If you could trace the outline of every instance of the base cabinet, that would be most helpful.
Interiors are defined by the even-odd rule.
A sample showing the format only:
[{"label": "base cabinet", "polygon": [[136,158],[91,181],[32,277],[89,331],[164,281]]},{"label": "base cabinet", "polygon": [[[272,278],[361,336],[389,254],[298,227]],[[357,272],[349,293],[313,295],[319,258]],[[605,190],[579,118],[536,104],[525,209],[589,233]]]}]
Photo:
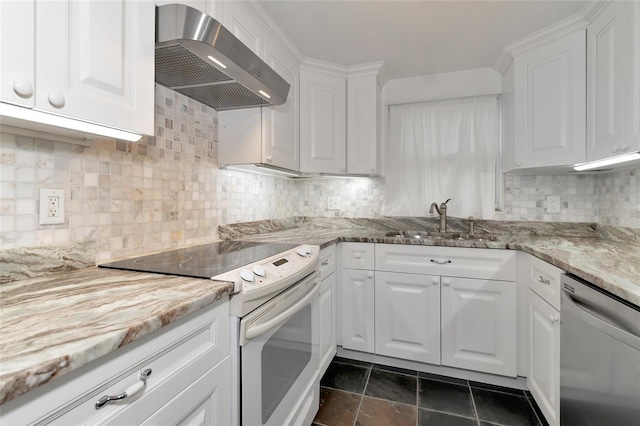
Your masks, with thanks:
[{"label": "base cabinet", "polygon": [[329,277],[323,278],[320,285],[319,302],[320,330],[320,375],[324,374],[336,353],[337,348],[336,335],[336,306],[337,302],[336,291],[337,283],[336,274],[332,273]]},{"label": "base cabinet", "polygon": [[428,363],[440,364],[440,278],[436,276],[382,272],[375,272],[375,353],[388,356]]},{"label": "base cabinet", "polygon": [[343,269],[341,282],[342,290],[342,348],[373,353],[375,349],[374,300],[375,296],[374,277],[374,272],[371,270]]},{"label": "base cabinet", "polygon": [[513,377],[516,377],[517,346],[516,331],[516,283],[510,282],[449,277],[441,277],[442,341],[442,365]]}]

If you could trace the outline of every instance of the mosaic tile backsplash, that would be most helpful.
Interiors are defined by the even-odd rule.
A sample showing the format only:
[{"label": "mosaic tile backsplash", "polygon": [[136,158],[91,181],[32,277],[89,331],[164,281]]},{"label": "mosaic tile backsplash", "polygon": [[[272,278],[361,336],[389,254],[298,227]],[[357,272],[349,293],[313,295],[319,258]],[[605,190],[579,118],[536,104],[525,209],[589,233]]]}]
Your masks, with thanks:
[{"label": "mosaic tile backsplash", "polygon": [[[87,147],[6,134],[0,135],[0,250],[47,245],[82,244],[86,247],[94,247],[96,261],[100,262],[110,259],[217,240],[217,226],[223,224],[298,216],[335,217],[380,217],[384,190],[384,178],[325,178],[296,180],[217,169],[217,113],[212,109],[161,86],[156,86],[156,135],[136,143],[117,141],[99,141]],[[496,219],[597,222],[640,229],[640,168],[589,175],[505,176],[504,211]],[[38,195],[41,188],[64,189],[66,196],[66,223],[59,225],[38,225]],[[559,215],[546,215],[546,195],[561,195],[563,209]],[[340,211],[327,210],[329,196],[340,196]]]}]

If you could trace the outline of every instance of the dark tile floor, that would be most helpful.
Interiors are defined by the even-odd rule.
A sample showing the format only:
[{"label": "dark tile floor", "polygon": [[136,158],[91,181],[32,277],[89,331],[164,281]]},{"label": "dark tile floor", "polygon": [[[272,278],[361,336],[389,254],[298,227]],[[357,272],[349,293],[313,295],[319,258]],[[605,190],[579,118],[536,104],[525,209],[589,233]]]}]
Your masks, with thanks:
[{"label": "dark tile floor", "polygon": [[486,384],[363,362],[336,357],[322,379],[320,408],[313,424],[317,426],[482,426],[500,425],[547,426],[545,421],[530,393]]}]

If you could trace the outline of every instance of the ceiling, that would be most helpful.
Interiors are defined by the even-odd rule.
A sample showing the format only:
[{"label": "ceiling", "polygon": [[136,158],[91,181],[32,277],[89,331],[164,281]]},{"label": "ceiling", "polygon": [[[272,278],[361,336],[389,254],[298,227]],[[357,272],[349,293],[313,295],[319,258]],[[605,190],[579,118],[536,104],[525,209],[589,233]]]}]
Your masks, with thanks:
[{"label": "ceiling", "polygon": [[317,1],[301,0],[261,0],[260,2],[274,20],[294,41],[305,56],[345,65],[350,65],[384,61],[389,79],[433,74],[492,66],[498,57],[501,47],[578,12],[587,1],[558,0],[554,1],[402,1],[330,0]]}]

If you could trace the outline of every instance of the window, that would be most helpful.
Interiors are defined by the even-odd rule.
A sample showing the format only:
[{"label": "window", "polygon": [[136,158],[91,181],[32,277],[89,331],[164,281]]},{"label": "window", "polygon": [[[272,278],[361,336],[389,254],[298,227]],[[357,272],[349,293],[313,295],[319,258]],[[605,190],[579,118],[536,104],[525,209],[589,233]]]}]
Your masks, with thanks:
[{"label": "window", "polygon": [[448,213],[453,216],[462,217],[471,216],[488,219],[493,218],[501,186],[496,183],[501,182],[500,133],[500,103],[496,96],[477,97],[392,106],[389,110],[389,128],[388,163],[383,214],[388,215],[424,216],[432,202],[440,203],[449,198]]}]

